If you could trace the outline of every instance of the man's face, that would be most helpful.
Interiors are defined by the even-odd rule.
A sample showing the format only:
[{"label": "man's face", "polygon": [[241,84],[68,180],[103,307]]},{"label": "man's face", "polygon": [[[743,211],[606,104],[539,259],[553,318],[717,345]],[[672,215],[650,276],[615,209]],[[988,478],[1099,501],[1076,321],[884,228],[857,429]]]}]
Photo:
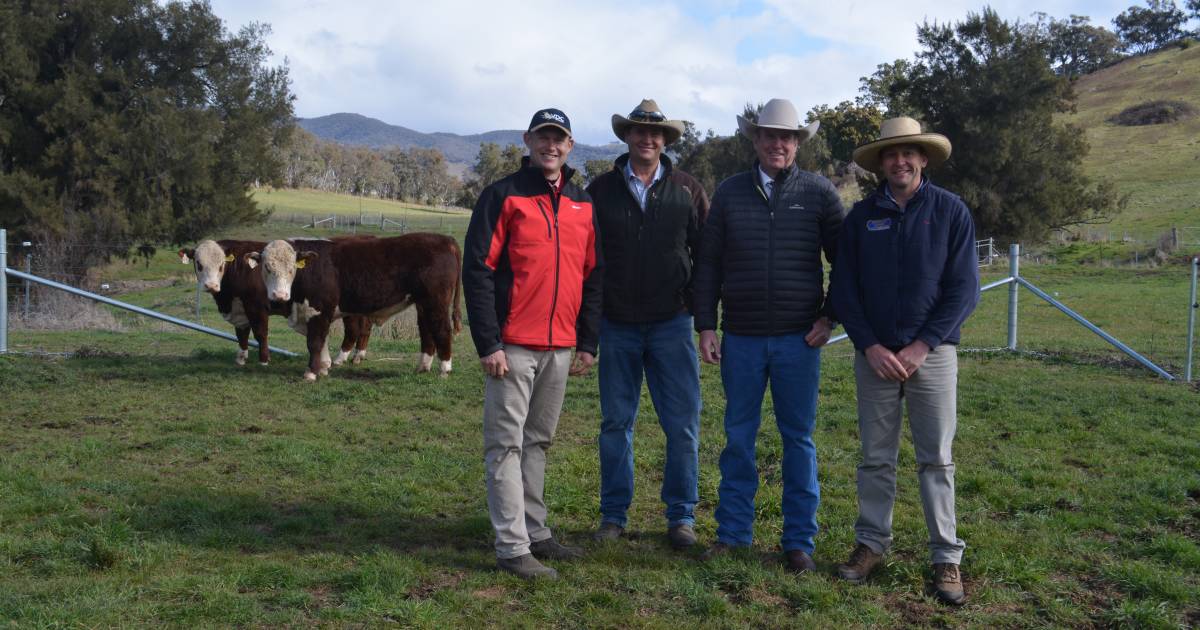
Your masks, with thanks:
[{"label": "man's face", "polygon": [[568,156],[573,147],[573,139],[559,128],[547,126],[524,134],[524,141],[530,152],[530,164],[541,169],[546,175],[553,175],[558,173],[566,162]]},{"label": "man's face", "polygon": [[790,131],[766,128],[758,128],[755,137],[754,146],[760,165],[769,175],[773,176],[780,170],[790,167],[795,160],[798,144],[798,133]]},{"label": "man's face", "polygon": [[626,133],[626,141],[631,156],[636,157],[641,163],[658,163],[665,146],[665,137],[662,128],[640,125],[632,125]]},{"label": "man's face", "polygon": [[886,147],[880,153],[880,164],[884,176],[893,190],[909,191],[919,186],[922,170],[928,165],[928,159],[922,150],[917,145],[904,144]]}]

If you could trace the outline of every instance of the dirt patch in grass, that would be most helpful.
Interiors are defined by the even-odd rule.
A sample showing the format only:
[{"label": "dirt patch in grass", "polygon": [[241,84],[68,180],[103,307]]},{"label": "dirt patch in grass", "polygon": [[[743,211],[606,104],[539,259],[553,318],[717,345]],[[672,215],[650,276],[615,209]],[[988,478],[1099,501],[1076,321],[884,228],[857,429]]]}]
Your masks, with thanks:
[{"label": "dirt patch in grass", "polygon": [[496,585],[487,588],[475,590],[470,594],[477,599],[491,600],[493,601],[503,599],[507,593],[503,586]]},{"label": "dirt patch in grass", "polygon": [[425,599],[442,590],[458,586],[465,578],[464,572],[454,572],[449,574],[443,573],[439,573],[430,581],[423,583],[409,591],[408,596],[413,599]]},{"label": "dirt patch in grass", "polygon": [[938,622],[934,626],[933,619],[938,614],[938,609],[927,601],[915,599],[898,593],[893,593],[884,598],[885,605],[890,610],[898,614],[902,620],[898,627],[935,627],[942,628],[947,627],[944,622]]},{"label": "dirt patch in grass", "polygon": [[1141,126],[1171,123],[1195,117],[1198,111],[1191,105],[1182,101],[1166,100],[1156,100],[1142,103],[1128,108],[1108,119],[1113,124],[1124,126]]}]

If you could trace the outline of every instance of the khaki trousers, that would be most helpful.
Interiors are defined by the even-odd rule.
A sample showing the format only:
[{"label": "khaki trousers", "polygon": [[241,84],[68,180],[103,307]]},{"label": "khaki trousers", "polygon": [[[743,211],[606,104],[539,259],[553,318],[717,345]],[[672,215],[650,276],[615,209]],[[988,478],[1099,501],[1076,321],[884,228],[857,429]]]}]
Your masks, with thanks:
[{"label": "khaki trousers", "polygon": [[551,532],[546,525],[547,511],[543,498],[546,451],[551,445],[561,410],[571,355],[570,348],[538,351],[515,345],[507,345],[505,351],[509,371],[504,378],[485,377],[485,390],[483,424],[487,494],[490,517],[496,534],[495,547],[498,558],[513,558],[529,553],[529,543],[551,538]]},{"label": "khaki trousers", "polygon": [[903,384],[878,378],[861,352],[856,354],[855,365],[862,461],[857,470],[859,514],[855,527],[856,540],[878,553],[885,553],[892,544],[892,523],[896,486],[896,470],[902,419],[902,402],[907,408],[917,463],[922,505],[929,536],[929,547],[933,563],[960,563],[965,544],[956,534],[954,467],[952,459],[952,444],[956,429],[957,354],[955,345],[943,344],[929,354],[921,368]]}]

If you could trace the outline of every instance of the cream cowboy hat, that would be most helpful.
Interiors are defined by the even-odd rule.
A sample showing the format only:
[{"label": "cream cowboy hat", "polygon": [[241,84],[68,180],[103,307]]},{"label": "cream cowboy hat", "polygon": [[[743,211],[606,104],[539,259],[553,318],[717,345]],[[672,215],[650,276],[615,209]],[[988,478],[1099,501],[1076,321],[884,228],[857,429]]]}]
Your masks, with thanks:
[{"label": "cream cowboy hat", "polygon": [[878,173],[880,169],[880,153],[886,147],[903,144],[913,144],[922,147],[928,160],[928,167],[935,167],[946,161],[951,153],[951,144],[946,136],[935,133],[922,133],[920,123],[909,117],[899,117],[885,120],[881,123],[880,138],[855,149],[852,156],[852,160],[867,171]]},{"label": "cream cowboy hat", "polygon": [[683,135],[685,128],[682,121],[668,119],[653,99],[644,99],[626,118],[615,113],[612,117],[612,129],[619,139],[624,142],[626,134],[630,127],[636,125],[654,127],[662,129],[664,134],[665,144],[668,145],[676,141]]},{"label": "cream cowboy hat", "polygon": [[798,133],[800,142],[806,141],[817,133],[820,123],[816,121],[806,127],[801,127],[797,111],[792,103],[785,99],[771,99],[762,108],[757,121],[753,121],[741,115],[737,116],[739,128],[743,135],[752,141],[755,141],[755,129],[762,128],[780,129]]}]

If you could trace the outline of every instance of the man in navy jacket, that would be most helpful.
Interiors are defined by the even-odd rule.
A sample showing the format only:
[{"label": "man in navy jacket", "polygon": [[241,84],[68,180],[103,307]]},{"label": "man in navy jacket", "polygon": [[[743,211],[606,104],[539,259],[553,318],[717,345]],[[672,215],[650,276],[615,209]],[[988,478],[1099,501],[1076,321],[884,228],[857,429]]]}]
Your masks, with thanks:
[{"label": "man in navy jacket", "polygon": [[931,183],[922,172],[947,160],[951,143],[941,134],[922,133],[918,121],[904,117],[883,121],[880,139],[855,149],[854,162],[884,178],[878,190],[853,206],[842,228],[831,289],[834,311],[857,349],[855,365],[862,458],[857,474],[859,514],[855,527],[857,545],[847,562],[837,567],[841,578],[861,584],[880,562],[892,542],[892,521],[902,408],[906,402],[918,466],[921,498],[927,524],[936,596],[947,603],[960,604],[966,599],[958,569],[965,544],[956,535],[954,472],[952,445],[956,427],[957,352],[961,325],[977,304],[979,288],[973,221],[961,198]]}]

